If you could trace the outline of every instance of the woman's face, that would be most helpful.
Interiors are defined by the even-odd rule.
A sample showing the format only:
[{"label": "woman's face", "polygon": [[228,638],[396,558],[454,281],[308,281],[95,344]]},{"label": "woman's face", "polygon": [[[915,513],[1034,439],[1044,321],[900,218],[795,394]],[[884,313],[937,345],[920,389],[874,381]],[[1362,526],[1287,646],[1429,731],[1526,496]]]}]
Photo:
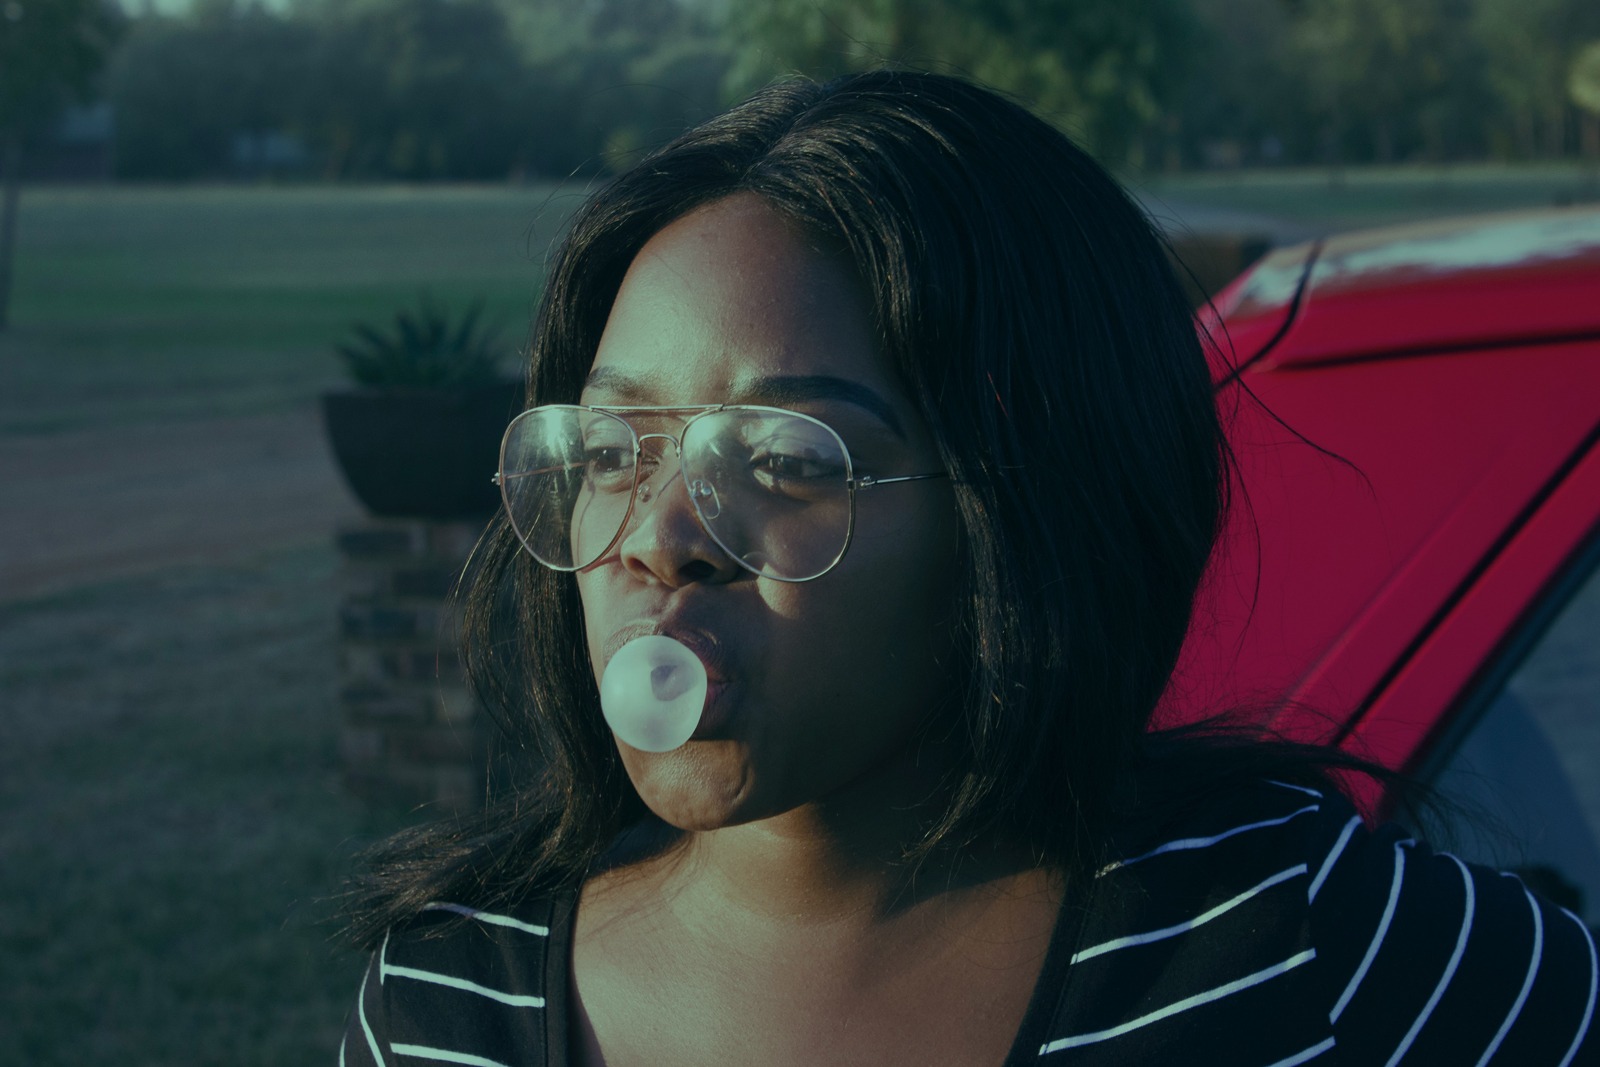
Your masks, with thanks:
[{"label": "woman's face", "polygon": [[[950,686],[958,527],[951,486],[942,478],[875,486],[858,492],[854,538],[841,563],[817,580],[794,584],[758,577],[736,564],[702,528],[669,450],[651,498],[638,500],[627,528],[605,556],[578,575],[591,658],[600,673],[620,646],[656,632],[681,640],[705,660],[712,681],[706,711],[694,738],[676,750],[655,755],[618,744],[632,782],[652,811],[679,829],[708,830],[770,817],[823,798],[895,759]],[[824,254],[755,195],[738,194],[696,210],[653,236],[633,261],[611,310],[581,403],[625,407],[751,404],[785,408],[813,416],[836,430],[849,449],[856,473],[884,478],[943,470],[929,432],[876,348],[869,306],[849,265]]]}]

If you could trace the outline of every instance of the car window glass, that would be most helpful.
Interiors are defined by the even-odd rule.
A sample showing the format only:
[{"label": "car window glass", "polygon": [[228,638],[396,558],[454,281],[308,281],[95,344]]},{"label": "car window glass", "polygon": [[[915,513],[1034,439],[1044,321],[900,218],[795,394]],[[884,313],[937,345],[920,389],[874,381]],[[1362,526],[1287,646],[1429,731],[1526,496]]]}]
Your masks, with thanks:
[{"label": "car window glass", "polygon": [[1600,569],[1594,570],[1528,654],[1434,782],[1463,809],[1453,826],[1452,850],[1466,859],[1517,871],[1534,888],[1583,917],[1590,926],[1600,924]]}]

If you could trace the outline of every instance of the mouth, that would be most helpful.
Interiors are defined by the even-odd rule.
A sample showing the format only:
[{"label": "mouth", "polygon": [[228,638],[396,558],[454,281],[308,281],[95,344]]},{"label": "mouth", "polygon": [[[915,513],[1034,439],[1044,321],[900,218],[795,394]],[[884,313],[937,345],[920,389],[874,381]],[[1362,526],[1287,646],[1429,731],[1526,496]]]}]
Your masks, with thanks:
[{"label": "mouth", "polygon": [[737,680],[730,670],[728,649],[711,631],[666,619],[637,621],[618,629],[605,642],[602,649],[606,665],[623,646],[639,638],[649,636],[665,636],[681,643],[700,660],[707,673],[707,693],[699,721],[689,740],[711,740],[727,736],[734,709],[733,691],[737,688]]}]

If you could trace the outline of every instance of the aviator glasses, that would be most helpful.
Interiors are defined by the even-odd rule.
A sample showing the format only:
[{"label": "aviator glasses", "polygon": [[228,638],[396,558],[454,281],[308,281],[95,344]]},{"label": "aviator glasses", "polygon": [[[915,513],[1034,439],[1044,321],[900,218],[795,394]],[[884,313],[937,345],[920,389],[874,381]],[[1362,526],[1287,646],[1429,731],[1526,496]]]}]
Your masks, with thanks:
[{"label": "aviator glasses", "polygon": [[[825,574],[846,555],[854,531],[856,492],[873,486],[945,477],[945,472],[883,478],[855,474],[846,444],[832,428],[815,418],[785,409],[746,405],[640,408],[545,405],[522,412],[509,424],[501,445],[499,472],[495,475],[511,524],[522,543],[541,564],[558,571],[579,571],[596,563],[620,540],[635,510],[665,493],[675,472],[680,475],[699,522],[719,547],[750,573],[786,582],[804,582]],[[669,448],[678,460],[674,465],[665,458]]]}]

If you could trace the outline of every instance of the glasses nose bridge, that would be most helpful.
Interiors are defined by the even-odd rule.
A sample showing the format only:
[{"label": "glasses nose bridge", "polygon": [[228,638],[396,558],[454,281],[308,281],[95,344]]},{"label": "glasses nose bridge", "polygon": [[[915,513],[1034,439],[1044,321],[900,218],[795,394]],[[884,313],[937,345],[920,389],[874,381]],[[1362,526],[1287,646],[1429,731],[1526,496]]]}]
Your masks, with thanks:
[{"label": "glasses nose bridge", "polygon": [[665,433],[649,433],[640,435],[637,439],[642,449],[644,442],[654,439],[666,440],[672,444],[675,454],[681,458],[682,452],[681,438]]},{"label": "glasses nose bridge", "polygon": [[[618,543],[635,534],[646,520],[639,505],[648,505],[666,491],[674,479],[684,480],[683,455],[680,432],[678,436],[660,432],[636,435],[641,455],[648,440],[659,439],[670,443],[679,462],[675,471],[663,461],[657,471],[643,474],[636,483],[627,516],[618,535]],[[696,524],[721,550],[721,545],[708,528],[700,506],[690,493],[690,502]],[[667,473],[664,480],[652,487],[652,483],[663,470]]]},{"label": "glasses nose bridge", "polygon": [[[647,442],[657,439],[663,440],[671,444],[673,453],[679,461],[677,465],[677,473],[682,474],[682,457],[681,433],[676,437],[670,434],[657,432],[639,435],[637,438],[642,458]],[[641,486],[650,479],[650,475],[640,479]]]},{"label": "glasses nose bridge", "polygon": [[[674,472],[664,461],[655,472],[643,471],[635,488],[635,503],[648,503],[676,477],[683,478],[683,457],[680,432],[679,436],[658,432],[638,435],[637,439],[642,457],[647,442],[658,438],[671,444],[674,455],[679,461]],[[656,481],[656,474],[666,473],[665,480],[652,489],[651,482]]]}]

